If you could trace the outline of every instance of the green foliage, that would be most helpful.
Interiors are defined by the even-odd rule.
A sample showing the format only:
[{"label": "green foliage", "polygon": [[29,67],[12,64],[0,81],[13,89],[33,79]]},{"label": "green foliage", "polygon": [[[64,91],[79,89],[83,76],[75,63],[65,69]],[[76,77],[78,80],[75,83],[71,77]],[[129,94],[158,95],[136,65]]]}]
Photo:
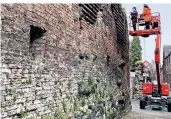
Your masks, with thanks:
[{"label": "green foliage", "polygon": [[36,119],[33,117],[28,117],[30,118],[26,118],[29,119]]},{"label": "green foliage", "polygon": [[31,80],[30,78],[26,80],[26,84],[31,84],[32,82],[32,78]]},{"label": "green foliage", "polygon": [[71,80],[69,80],[68,87],[69,92],[71,89]]},{"label": "green foliage", "polygon": [[15,41],[17,37],[17,33],[12,33],[12,36]]},{"label": "green foliage", "polygon": [[134,71],[135,71],[136,67],[136,62],[141,60],[142,58],[142,52],[141,54],[142,49],[140,43],[139,37],[135,36],[134,38],[133,36],[133,41],[131,43],[130,51],[131,65],[131,70]]},{"label": "green foliage", "polygon": [[63,103],[63,109],[65,113],[68,113],[68,106],[66,102],[64,100]]},{"label": "green foliage", "polygon": [[[84,116],[89,116],[94,119],[96,118],[103,117],[104,114],[106,117],[106,119],[112,119],[116,118],[117,111],[113,105],[113,99],[110,99],[110,95],[114,95],[115,90],[113,88],[111,84],[112,83],[107,83],[106,81],[100,80],[96,81],[98,80],[95,78],[90,77],[86,80],[82,80],[82,82],[80,82],[80,84],[82,88],[80,92],[81,92],[81,94],[74,97],[69,97],[68,100],[66,100],[62,102],[63,106],[62,108],[55,110],[55,114],[53,115],[55,119],[66,119],[77,118],[81,119],[86,117]],[[84,95],[83,93],[87,92],[86,91],[90,93],[89,95]],[[44,119],[51,119],[49,118],[41,118]]]},{"label": "green foliage", "polygon": [[82,106],[83,108],[86,104],[86,101],[84,97],[82,100]]},{"label": "green foliage", "polygon": [[21,92],[18,92],[20,96],[24,95],[24,92],[20,91]]},{"label": "green foliage", "polygon": [[21,83],[25,84],[29,84],[27,85],[32,84],[32,79],[28,78],[26,79]]},{"label": "green foliage", "polygon": [[55,111],[54,117],[58,119],[67,119],[67,118],[61,109],[59,109]]},{"label": "green foliage", "polygon": [[21,112],[19,118],[22,118],[27,116],[28,115],[27,112]]},{"label": "green foliage", "polygon": [[13,80],[11,78],[10,83],[10,85],[13,85]]},{"label": "green foliage", "polygon": [[41,119],[53,119],[51,115],[41,115]]},{"label": "green foliage", "polygon": [[12,90],[11,89],[7,89],[7,87],[5,90],[7,94],[12,94]]},{"label": "green foliage", "polygon": [[56,118],[61,115],[62,115],[62,111],[58,109],[56,110],[55,111],[54,117]]},{"label": "green foliage", "polygon": [[96,91],[97,86],[97,82],[96,79],[95,79],[91,77],[89,77],[87,82],[87,80],[85,80],[81,81],[78,85],[79,85],[78,90],[79,96],[88,96],[95,93]]},{"label": "green foliage", "polygon": [[78,109],[79,103],[77,98],[75,96],[74,101],[74,111],[77,111]]},{"label": "green foliage", "polygon": [[16,95],[13,96],[13,100],[15,103],[16,99]]},{"label": "green foliage", "polygon": [[17,117],[12,117],[12,119],[17,119]]}]

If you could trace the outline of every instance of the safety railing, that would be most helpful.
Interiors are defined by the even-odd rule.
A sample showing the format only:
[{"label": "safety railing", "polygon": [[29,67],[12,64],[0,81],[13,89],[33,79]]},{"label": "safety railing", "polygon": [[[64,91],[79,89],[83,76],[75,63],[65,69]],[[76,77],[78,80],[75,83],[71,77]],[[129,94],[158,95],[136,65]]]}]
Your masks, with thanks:
[{"label": "safety railing", "polygon": [[[136,18],[136,30],[140,30],[140,26],[145,26],[144,14],[139,14],[137,15],[135,15],[129,16],[129,24],[128,22],[129,27],[129,31],[133,31],[133,23],[131,19],[131,18],[135,16]],[[151,22],[150,26],[151,26],[150,28],[151,30],[154,22],[158,22],[158,26],[159,28],[161,23],[160,22],[160,13],[158,12],[154,12],[156,13],[151,13],[151,18],[150,22]],[[149,15],[147,14],[145,14],[145,15]]]}]

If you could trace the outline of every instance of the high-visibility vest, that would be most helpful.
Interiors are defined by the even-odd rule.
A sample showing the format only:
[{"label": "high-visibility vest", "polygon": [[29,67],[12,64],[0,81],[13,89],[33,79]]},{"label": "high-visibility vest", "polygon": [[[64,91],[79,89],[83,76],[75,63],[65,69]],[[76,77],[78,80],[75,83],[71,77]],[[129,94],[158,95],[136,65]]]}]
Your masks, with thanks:
[{"label": "high-visibility vest", "polygon": [[144,8],[143,11],[144,20],[147,21],[151,21],[151,9],[149,8]]}]

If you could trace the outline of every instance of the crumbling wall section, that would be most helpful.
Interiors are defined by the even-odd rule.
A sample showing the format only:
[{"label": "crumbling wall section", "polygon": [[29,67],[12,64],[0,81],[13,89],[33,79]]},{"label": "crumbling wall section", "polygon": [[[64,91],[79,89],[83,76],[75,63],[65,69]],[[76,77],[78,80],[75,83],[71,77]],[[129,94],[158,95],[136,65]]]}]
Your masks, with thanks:
[{"label": "crumbling wall section", "polygon": [[[85,4],[81,5],[73,4],[68,5],[66,4],[1,4],[1,18],[2,24],[1,39],[1,58],[2,63],[1,70],[2,74],[1,87],[1,96],[2,118],[40,118],[45,115],[49,115],[56,118],[59,116],[59,111],[55,112],[66,102],[70,101],[70,109],[74,108],[74,111],[67,112],[67,117],[78,118],[88,117],[93,115],[93,117],[103,115],[120,118],[130,107],[129,92],[129,59],[128,51],[129,46],[128,41],[126,19],[126,15],[124,15],[120,4]],[[90,106],[90,103],[95,104],[105,104],[106,109],[93,110]],[[76,104],[75,100],[78,100],[79,108],[73,107],[72,103]],[[86,85],[87,90],[83,90],[81,94],[78,93],[82,91],[79,86],[84,86]],[[90,101],[82,106],[82,101],[86,99]],[[97,83],[85,83],[90,79]],[[88,111],[81,110],[84,106]],[[66,109],[60,113],[62,113],[62,114],[66,113]],[[103,103],[109,101],[109,105],[108,105]],[[102,96],[101,92],[106,95]],[[90,91],[85,94],[88,89]],[[115,107],[111,105],[115,103]],[[34,32],[31,32],[32,27]],[[89,84],[92,86],[87,86]],[[96,86],[96,88],[91,87]]]}]

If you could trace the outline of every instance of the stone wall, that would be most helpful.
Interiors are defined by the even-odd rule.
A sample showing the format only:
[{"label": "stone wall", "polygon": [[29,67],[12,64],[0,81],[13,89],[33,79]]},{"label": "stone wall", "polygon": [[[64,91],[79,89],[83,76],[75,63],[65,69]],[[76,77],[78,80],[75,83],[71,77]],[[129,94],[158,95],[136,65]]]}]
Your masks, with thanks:
[{"label": "stone wall", "polygon": [[[107,4],[103,5],[97,4],[82,5],[72,4],[69,5],[65,4],[1,4],[1,20],[2,24],[1,39],[1,60],[2,64],[1,69],[1,106],[2,118],[45,118],[42,116],[51,116],[51,118],[63,118],[58,115],[66,113],[66,108],[59,114],[57,110],[60,108],[65,107],[64,102],[70,101],[70,110],[72,103],[76,104],[74,100],[78,100],[79,104],[84,99],[91,99],[88,97],[78,95],[79,89],[79,85],[83,85],[89,79],[96,80],[97,85],[95,89],[96,98],[92,98],[88,104],[94,101],[98,97],[104,100],[98,92],[101,90],[106,91],[106,96],[105,101],[113,100],[117,106],[111,108],[113,112],[117,112],[114,117],[119,118],[130,108],[129,89],[129,61],[128,48],[129,48],[127,31],[126,16],[123,12],[120,4]],[[81,110],[82,105],[77,109],[74,108],[74,111],[70,111],[70,117],[75,118],[81,118],[74,115],[76,115],[85,112]],[[92,109],[88,108],[92,112],[96,112],[95,115],[98,115],[99,110],[93,111]],[[107,110],[103,115],[108,115]],[[45,29],[46,33],[40,33]],[[87,114],[84,113],[84,119]],[[95,96],[93,92],[91,96]],[[87,83],[91,85],[94,83]]]}]

